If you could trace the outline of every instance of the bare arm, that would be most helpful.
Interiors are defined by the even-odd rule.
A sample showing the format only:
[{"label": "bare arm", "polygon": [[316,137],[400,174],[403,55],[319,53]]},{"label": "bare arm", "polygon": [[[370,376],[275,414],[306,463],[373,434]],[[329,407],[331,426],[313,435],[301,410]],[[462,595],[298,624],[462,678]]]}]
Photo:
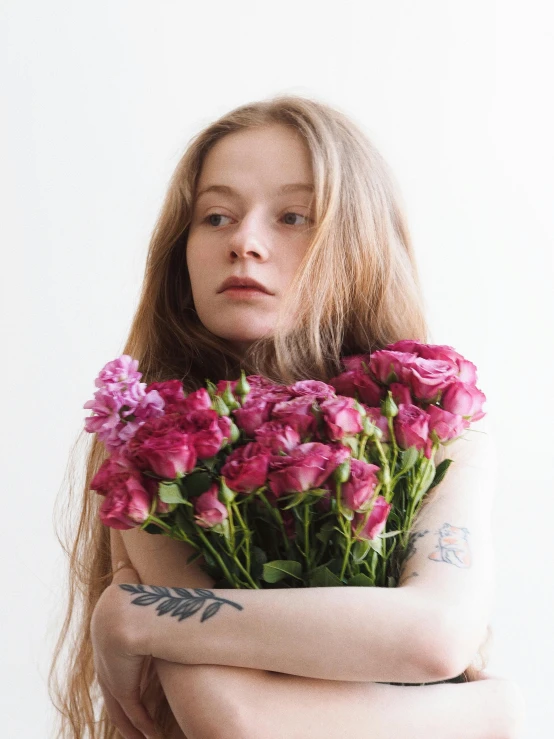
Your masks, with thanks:
[{"label": "bare arm", "polygon": [[[312,679],[251,669],[214,665],[182,665],[157,659],[155,663],[161,682],[178,724],[190,739],[236,737],[258,739],[331,738],[354,735],[376,739],[407,736],[416,739],[433,736],[440,727],[441,739],[483,739],[518,736],[507,732],[509,726],[513,732],[517,717],[512,686],[506,681],[492,680],[463,685],[438,685],[419,688]],[[143,541],[135,537],[128,538],[129,558],[142,579],[188,587],[210,587],[212,583],[207,575],[195,566],[182,566],[185,559],[178,543],[142,534]],[[122,559],[128,558],[123,546],[118,549]],[[113,532],[112,542],[120,540],[120,535]],[[170,739],[186,736],[180,733]]]}]

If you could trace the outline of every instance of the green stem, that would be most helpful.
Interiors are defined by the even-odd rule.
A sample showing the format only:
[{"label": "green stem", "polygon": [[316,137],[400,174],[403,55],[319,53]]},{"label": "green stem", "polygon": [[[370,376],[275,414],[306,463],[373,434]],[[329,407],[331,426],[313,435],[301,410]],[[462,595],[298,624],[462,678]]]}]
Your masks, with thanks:
[{"label": "green stem", "polygon": [[304,534],[304,544],[306,564],[307,572],[310,572],[311,566],[310,550],[309,531],[309,504],[305,504],[303,512]]},{"label": "green stem", "polygon": [[154,523],[167,532],[171,533],[172,530],[173,529],[160,519],[153,515],[149,515],[145,522],[141,527],[142,528],[151,523]]},{"label": "green stem", "polygon": [[396,464],[398,453],[398,447],[395,436],[393,422],[392,417],[388,417],[388,425],[390,438],[393,446],[393,455],[392,474],[394,475],[396,468]]},{"label": "green stem", "polygon": [[238,505],[233,501],[232,506],[239,521],[239,523],[243,530],[245,542],[245,546],[246,566],[249,572],[251,567],[250,552],[250,539],[251,533],[248,528],[240,513]]},{"label": "green stem", "polygon": [[286,534],[285,528],[278,508],[272,506],[267,499],[263,492],[259,491],[258,494],[270,512],[272,516],[276,519],[282,534],[283,539],[285,546],[285,551],[290,555],[290,542]]},{"label": "green stem", "polygon": [[198,533],[200,537],[206,546],[211,552],[215,558],[218,562],[227,580],[231,583],[236,587],[236,583],[219,554],[211,544],[199,527],[198,529]]}]

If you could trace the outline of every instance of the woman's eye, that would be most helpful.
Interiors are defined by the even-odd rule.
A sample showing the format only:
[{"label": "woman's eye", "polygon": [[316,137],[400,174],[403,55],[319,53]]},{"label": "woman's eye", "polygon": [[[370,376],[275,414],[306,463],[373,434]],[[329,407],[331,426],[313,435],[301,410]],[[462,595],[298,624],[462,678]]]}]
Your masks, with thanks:
[{"label": "woman's eye", "polygon": [[220,222],[213,222],[218,220],[219,219],[224,218],[231,218],[228,216],[226,216],[222,214],[216,213],[211,213],[203,220],[211,226],[216,227],[222,225]]},{"label": "woman's eye", "polygon": [[284,215],[284,219],[285,219],[288,225],[303,225],[294,222],[294,218],[298,217],[304,219],[306,226],[310,221],[309,217],[301,214],[292,212],[289,212]]}]

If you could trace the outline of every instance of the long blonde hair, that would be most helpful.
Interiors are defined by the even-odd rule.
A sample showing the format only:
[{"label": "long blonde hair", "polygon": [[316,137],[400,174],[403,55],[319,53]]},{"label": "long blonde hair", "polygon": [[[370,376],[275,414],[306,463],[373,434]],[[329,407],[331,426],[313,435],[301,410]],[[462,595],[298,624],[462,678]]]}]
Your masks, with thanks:
[{"label": "long blonde hair", "polygon": [[[192,139],[174,172],[150,242],[140,299],[123,352],[138,359],[143,382],[180,378],[189,391],[201,386],[205,378],[232,379],[243,367],[248,374],[261,374],[286,383],[307,378],[327,380],[339,373],[341,355],[370,352],[401,339],[427,340],[427,329],[414,254],[397,186],[386,162],[361,130],[344,114],[323,103],[291,94],[240,106],[207,127]],[[298,316],[292,329],[279,320],[272,337],[258,340],[242,358],[224,340],[206,330],[194,310],[185,253],[197,182],[205,156],[220,138],[248,128],[275,124],[291,126],[301,135],[310,153],[314,182],[315,229],[313,239],[282,306],[282,315]],[[90,491],[90,481],[106,455],[101,442],[89,438],[84,485],[77,486],[69,473],[63,508],[76,508],[77,518],[65,543],[59,538],[69,558],[69,589],[66,615],[55,649],[49,679],[50,694],[61,715],[60,738],[116,739],[119,735],[102,706],[97,720],[95,706],[100,697],[95,680],[89,625],[95,605],[112,578],[109,531],[98,519],[98,496]],[[171,724],[170,710],[158,684],[159,706],[157,720],[166,732]],[[75,470],[82,463],[77,451],[86,435],[83,431],[70,457]],[[56,673],[63,668],[61,681]]]}]

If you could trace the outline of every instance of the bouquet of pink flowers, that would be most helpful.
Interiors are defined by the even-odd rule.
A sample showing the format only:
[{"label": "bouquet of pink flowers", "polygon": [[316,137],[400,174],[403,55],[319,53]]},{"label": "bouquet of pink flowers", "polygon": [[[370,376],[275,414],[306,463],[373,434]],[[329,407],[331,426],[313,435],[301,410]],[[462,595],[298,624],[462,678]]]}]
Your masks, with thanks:
[{"label": "bouquet of pink flowers", "polygon": [[344,372],[327,383],[307,379],[285,387],[258,375],[212,384],[186,395],[180,380],[142,384],[137,361],[126,354],[107,364],[97,377],[95,398],[83,406],[93,411],[84,423],[87,431],[99,435],[110,454],[91,482],[91,488],[104,497],[99,516],[106,526],[121,529],[136,527],[186,542],[195,550],[188,561],[203,557],[202,567],[215,579],[215,587],[257,588],[357,585],[362,586],[395,586],[406,551],[410,529],[426,493],[443,479],[451,460],[435,465],[436,450],[461,436],[472,422],[483,417],[484,394],[476,387],[476,367],[450,347],[403,340],[371,354],[343,358]]}]

